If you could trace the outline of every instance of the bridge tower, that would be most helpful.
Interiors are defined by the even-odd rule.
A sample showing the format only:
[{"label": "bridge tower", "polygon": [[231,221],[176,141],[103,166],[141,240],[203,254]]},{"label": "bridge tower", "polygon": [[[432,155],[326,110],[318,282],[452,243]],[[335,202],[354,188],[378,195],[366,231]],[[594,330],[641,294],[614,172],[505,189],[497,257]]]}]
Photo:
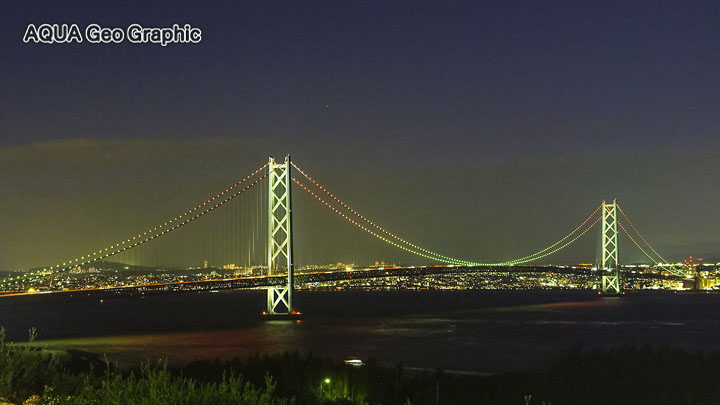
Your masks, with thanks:
[{"label": "bridge tower", "polygon": [[285,285],[277,287],[269,287],[267,291],[267,309],[264,315],[274,317],[291,317],[298,315],[293,307],[294,272],[292,236],[292,212],[290,179],[291,166],[289,154],[282,163],[276,163],[273,157],[269,157],[268,170],[268,240],[267,251],[268,275],[287,273],[287,277]]},{"label": "bridge tower", "polygon": [[[620,268],[618,258],[618,238],[617,203],[614,199],[612,203],[602,202],[602,221],[601,238],[602,258],[600,268],[603,272],[602,281],[602,292],[606,294],[621,294],[621,283]],[[605,275],[609,269],[611,275]]]}]

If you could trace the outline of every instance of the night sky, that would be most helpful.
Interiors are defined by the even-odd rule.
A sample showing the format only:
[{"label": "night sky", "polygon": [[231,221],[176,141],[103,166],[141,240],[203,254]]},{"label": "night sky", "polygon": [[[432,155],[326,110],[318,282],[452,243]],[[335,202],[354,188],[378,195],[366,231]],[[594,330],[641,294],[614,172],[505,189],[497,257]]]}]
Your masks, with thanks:
[{"label": "night sky", "polygon": [[[294,160],[342,198],[381,225],[425,247],[470,260],[506,259],[533,253],[567,234],[603,200],[616,198],[638,228],[660,253],[673,261],[692,254],[720,259],[720,5],[717,1],[579,2],[530,1],[466,2],[305,1],[191,2],[73,2],[0,0],[0,270],[15,270],[52,264],[130,236],[198,204],[267,161],[267,156],[292,155]],[[26,44],[21,40],[29,23],[87,24],[126,28],[131,22],[157,28],[187,23],[202,30],[201,44]],[[587,242],[548,261],[589,262],[595,260],[595,231]],[[642,260],[642,254],[624,243],[621,260]]]}]

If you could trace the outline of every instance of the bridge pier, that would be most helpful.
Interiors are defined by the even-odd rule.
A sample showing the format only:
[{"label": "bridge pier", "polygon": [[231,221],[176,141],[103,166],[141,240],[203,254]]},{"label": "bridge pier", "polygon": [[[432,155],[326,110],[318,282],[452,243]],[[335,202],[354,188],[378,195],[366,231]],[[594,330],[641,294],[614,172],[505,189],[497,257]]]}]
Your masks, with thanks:
[{"label": "bridge pier", "polygon": [[710,289],[714,287],[718,284],[716,279],[712,279],[703,277],[698,274],[696,274],[692,283],[693,289],[698,290],[706,290]]}]

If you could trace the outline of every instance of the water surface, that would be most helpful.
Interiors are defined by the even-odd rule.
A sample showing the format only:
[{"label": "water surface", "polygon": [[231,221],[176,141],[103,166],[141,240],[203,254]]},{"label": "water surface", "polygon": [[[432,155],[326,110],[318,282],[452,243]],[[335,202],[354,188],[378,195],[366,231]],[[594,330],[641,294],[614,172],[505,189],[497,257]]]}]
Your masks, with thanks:
[{"label": "water surface", "polygon": [[581,344],[585,347],[607,347],[630,344],[670,345],[696,350],[720,350],[720,293],[637,293],[618,298],[601,297],[591,291],[335,291],[331,292],[303,291],[296,293],[296,306],[307,315],[302,322],[258,320],[257,314],[263,309],[265,297],[263,291],[221,291],[96,299],[68,300],[38,296],[0,300],[0,324],[7,328],[9,338],[16,341],[26,340],[29,327],[37,327],[39,340],[46,348],[57,350],[76,349],[108,354],[110,359],[133,366],[143,359],[166,359],[173,364],[182,364],[197,359],[243,357],[257,353],[296,351],[343,359],[350,356],[373,357],[388,365],[400,362],[409,367],[432,368],[489,373],[527,370],[543,366],[563,352]]}]

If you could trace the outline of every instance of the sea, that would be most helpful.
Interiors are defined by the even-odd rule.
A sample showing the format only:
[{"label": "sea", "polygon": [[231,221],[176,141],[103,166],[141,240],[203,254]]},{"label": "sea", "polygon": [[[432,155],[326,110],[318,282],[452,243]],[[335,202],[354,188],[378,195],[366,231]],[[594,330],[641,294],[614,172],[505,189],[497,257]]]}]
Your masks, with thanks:
[{"label": "sea", "polygon": [[222,290],[104,298],[70,297],[62,293],[0,298],[0,323],[6,330],[6,341],[27,342],[31,327],[36,330],[35,344],[51,351],[81,350],[102,355],[122,366],[134,366],[143,361],[163,361],[180,366],[196,359],[226,359],[287,351],[342,360],[351,357],[371,359],[392,367],[399,363],[411,370],[439,369],[457,373],[491,374],[528,371],[544,368],[570,350],[644,345],[680,347],[693,351],[720,351],[720,293],[714,292],[642,291],[615,297],[600,296],[596,291],[558,290],[527,291],[493,290],[295,291],[295,308],[305,313],[302,321],[265,321],[258,316],[267,301],[263,290]]}]

